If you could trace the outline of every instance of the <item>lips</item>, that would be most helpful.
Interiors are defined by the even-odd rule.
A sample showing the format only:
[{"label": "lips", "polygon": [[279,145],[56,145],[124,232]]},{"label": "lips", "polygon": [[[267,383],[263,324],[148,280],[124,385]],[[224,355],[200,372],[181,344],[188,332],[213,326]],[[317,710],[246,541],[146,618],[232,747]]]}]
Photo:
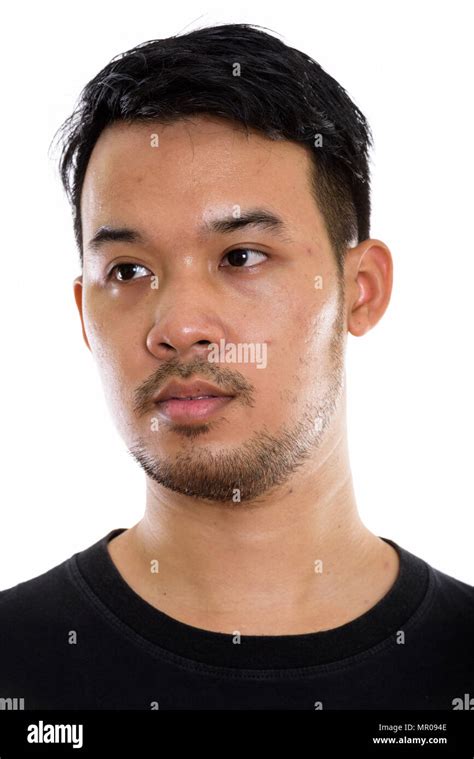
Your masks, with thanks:
[{"label": "lips", "polygon": [[154,403],[161,403],[173,399],[186,400],[190,400],[214,398],[231,398],[235,396],[231,393],[229,393],[214,385],[203,380],[196,380],[186,383],[181,383],[174,381],[171,382],[162,389],[154,399]]},{"label": "lips", "polygon": [[154,399],[160,416],[176,424],[186,424],[211,419],[233,400],[235,396],[224,391],[216,386],[202,380],[196,380],[192,382],[182,383],[171,381]]},{"label": "lips", "polygon": [[170,398],[157,404],[158,413],[163,418],[176,424],[187,424],[198,421],[201,422],[214,418],[229,404],[233,403],[233,398],[228,396],[212,396],[214,397],[197,398],[193,398],[189,400],[181,398],[177,399]]}]

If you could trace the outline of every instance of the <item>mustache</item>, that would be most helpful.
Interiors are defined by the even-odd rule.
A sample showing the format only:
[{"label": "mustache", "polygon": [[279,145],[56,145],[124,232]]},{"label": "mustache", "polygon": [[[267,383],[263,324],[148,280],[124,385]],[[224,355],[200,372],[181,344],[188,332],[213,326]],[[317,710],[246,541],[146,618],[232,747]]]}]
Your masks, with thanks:
[{"label": "mustache", "polygon": [[240,372],[220,367],[216,364],[210,363],[201,357],[197,357],[187,364],[182,364],[177,357],[164,363],[146,380],[136,389],[133,395],[135,413],[141,416],[154,408],[153,398],[172,378],[187,379],[195,375],[212,382],[224,391],[235,396],[237,400],[244,404],[252,407],[254,403],[254,387]]}]

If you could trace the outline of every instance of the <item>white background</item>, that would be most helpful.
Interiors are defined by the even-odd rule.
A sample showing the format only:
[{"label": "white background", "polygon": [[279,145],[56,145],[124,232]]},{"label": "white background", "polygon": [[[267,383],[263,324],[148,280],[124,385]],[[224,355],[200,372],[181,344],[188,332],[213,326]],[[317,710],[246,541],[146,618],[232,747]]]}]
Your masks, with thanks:
[{"label": "white background", "polygon": [[380,323],[362,339],[349,336],[347,357],[349,445],[357,500],[363,520],[374,533],[391,538],[441,570],[474,584],[472,550],[474,496],[473,473],[474,380],[472,327],[473,255],[473,78],[472,31],[467,2],[315,2],[275,4],[255,1],[218,7],[201,2],[82,2],[77,4],[28,3],[3,11],[1,41],[1,206],[2,213],[0,302],[2,331],[1,414],[2,463],[0,529],[0,589],[40,574],[117,527],[129,527],[141,517],[145,502],[145,476],[128,454],[109,416],[94,363],[83,342],[71,282],[80,272],[69,208],[48,150],[54,132],[71,111],[81,89],[113,56],[141,42],[216,23],[242,22],[266,25],[287,43],[308,53],[345,87],[371,123],[375,142],[372,169],[373,214],[371,236],[385,241],[394,256],[394,288],[390,306]]}]

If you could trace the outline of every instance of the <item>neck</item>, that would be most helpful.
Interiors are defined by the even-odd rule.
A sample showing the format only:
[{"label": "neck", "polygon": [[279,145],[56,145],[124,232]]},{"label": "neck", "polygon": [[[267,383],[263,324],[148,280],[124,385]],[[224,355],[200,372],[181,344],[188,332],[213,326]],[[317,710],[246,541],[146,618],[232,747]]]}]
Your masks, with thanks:
[{"label": "neck", "polygon": [[[170,491],[148,479],[145,515],[138,523],[108,543],[111,557],[125,580],[140,596],[165,613],[188,624],[210,630],[226,632],[238,630],[245,635],[299,634],[338,627],[361,615],[385,595],[393,584],[398,573],[398,558],[395,549],[365,528],[358,515],[349,463],[345,422],[332,426],[318,452],[318,456],[277,491],[253,504],[237,503],[232,505],[199,501]],[[153,560],[158,560],[158,571],[151,569]]]}]

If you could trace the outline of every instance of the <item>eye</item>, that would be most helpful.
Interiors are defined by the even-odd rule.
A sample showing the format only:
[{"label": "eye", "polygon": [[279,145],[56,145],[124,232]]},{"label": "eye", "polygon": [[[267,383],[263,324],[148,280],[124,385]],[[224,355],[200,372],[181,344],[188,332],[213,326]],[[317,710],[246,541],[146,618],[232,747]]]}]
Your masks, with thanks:
[{"label": "eye", "polygon": [[[140,269],[144,270],[146,272],[150,271],[145,267],[135,263],[120,263],[113,266],[108,275],[109,278],[120,282],[133,281],[133,275],[135,270]],[[125,276],[121,276],[118,280],[114,275],[116,270],[118,273],[119,269],[123,271]]]},{"label": "eye", "polygon": [[267,254],[260,251],[248,248],[238,248],[232,250],[225,254],[224,259],[228,258],[230,263],[228,264],[234,268],[252,268],[260,263],[255,261],[249,265],[247,265],[249,261],[252,261],[252,256],[263,256],[264,260],[268,258]]}]

